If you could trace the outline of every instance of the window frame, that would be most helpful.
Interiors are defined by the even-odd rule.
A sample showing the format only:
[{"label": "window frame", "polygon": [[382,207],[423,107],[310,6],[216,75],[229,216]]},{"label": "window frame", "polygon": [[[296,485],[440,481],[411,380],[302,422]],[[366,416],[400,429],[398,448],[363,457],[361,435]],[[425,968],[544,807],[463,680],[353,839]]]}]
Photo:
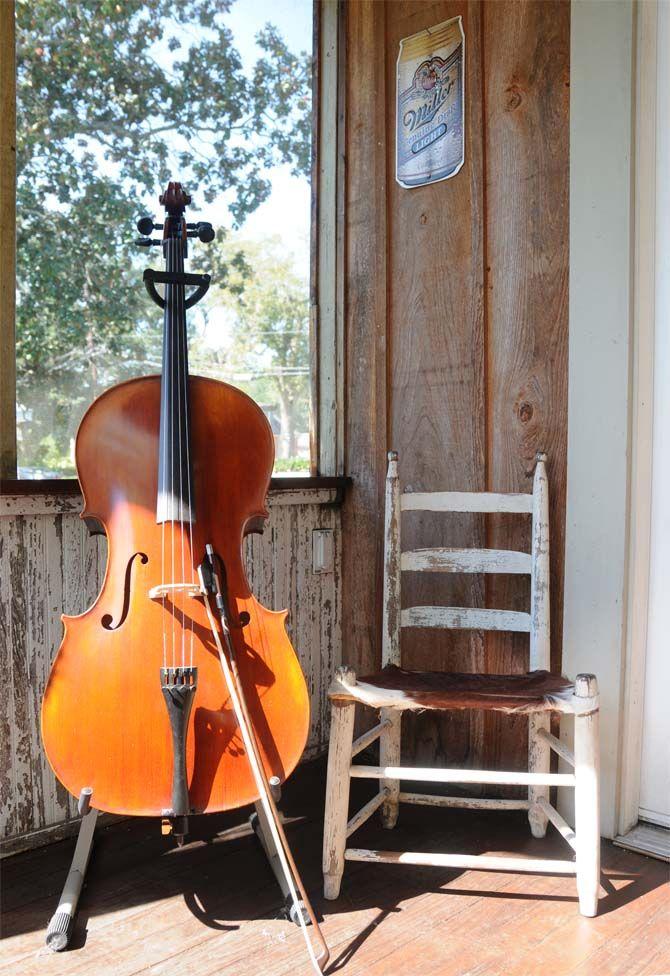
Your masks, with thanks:
[{"label": "window frame", "polygon": [[[341,26],[343,7],[341,0],[313,0],[313,112],[310,275],[310,476],[273,476],[270,490],[305,488],[342,488],[347,480],[343,478],[343,304],[341,292],[343,251],[341,211],[344,186],[342,152],[343,127],[342,44],[343,33]],[[15,2],[0,3],[0,215],[0,417],[0,495],[74,494],[80,491],[77,478],[45,479],[17,479],[15,316],[16,250],[16,96]]]}]

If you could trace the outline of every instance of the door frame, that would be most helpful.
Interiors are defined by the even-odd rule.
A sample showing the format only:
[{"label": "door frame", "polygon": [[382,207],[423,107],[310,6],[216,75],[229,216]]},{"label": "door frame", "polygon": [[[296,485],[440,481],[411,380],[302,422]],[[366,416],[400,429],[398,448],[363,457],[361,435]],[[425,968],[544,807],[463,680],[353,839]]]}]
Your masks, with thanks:
[{"label": "door frame", "polygon": [[659,51],[658,32],[660,12],[658,2],[637,3],[636,20],[635,139],[633,309],[630,502],[628,556],[626,653],[623,680],[622,717],[616,833],[621,839],[637,825],[639,811],[648,611],[650,575],[653,439],[654,374],[657,203],[656,196],[656,154]]}]

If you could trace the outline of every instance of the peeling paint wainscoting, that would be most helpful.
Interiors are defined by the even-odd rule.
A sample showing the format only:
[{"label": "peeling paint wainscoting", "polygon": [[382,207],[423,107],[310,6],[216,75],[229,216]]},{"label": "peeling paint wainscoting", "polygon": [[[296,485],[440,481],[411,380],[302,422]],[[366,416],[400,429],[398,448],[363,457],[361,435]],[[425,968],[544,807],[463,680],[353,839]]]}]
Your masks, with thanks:
[{"label": "peeling paint wainscoting", "polygon": [[[74,830],[78,804],[56,780],[48,764],[40,739],[40,705],[50,666],[62,639],[61,613],[75,615],[90,607],[99,592],[106,566],[106,537],[91,535],[80,516],[81,495],[4,496],[0,500],[0,833],[5,854],[63,837]],[[340,512],[335,489],[309,488],[270,492],[268,504],[270,518],[263,534],[249,536],[245,543],[249,579],[253,592],[269,609],[289,609],[287,627],[307,679],[311,705],[311,725],[305,757],[313,757],[327,748],[329,715],[327,690],[334,671],[341,661],[341,553]],[[313,569],[313,530],[332,531],[332,568]]]}]

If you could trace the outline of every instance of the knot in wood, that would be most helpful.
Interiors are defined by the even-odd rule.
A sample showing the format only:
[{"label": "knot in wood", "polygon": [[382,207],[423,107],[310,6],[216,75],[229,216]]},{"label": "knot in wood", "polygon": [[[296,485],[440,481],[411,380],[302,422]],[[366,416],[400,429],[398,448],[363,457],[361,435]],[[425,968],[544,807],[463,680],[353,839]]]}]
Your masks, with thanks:
[{"label": "knot in wood", "polygon": [[518,411],[519,420],[523,423],[528,423],[532,419],[534,411],[532,406],[529,402],[525,401],[520,404]]}]

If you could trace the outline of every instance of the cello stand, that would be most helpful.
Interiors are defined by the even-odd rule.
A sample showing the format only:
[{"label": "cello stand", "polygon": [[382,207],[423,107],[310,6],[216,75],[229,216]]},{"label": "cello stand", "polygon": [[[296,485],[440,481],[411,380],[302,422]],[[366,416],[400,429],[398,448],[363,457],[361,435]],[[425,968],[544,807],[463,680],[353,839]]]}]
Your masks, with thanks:
[{"label": "cello stand", "polygon": [[90,807],[92,792],[91,787],[83,787],[78,802],[78,811],[82,817],[74,854],[57,909],[49,923],[46,935],[46,946],[54,951],[61,951],[68,947],[72,934],[79,900],[91,852],[98,811]]},{"label": "cello stand", "polygon": [[[284,874],[263,805],[260,800],[255,803],[255,811],[249,818],[249,823],[255,834],[264,852],[284,897],[288,917],[296,925],[300,926],[300,920],[296,906],[293,901],[289,887]],[[281,789],[279,777],[270,777],[269,782],[274,801],[278,804],[281,797]],[[311,919],[304,903],[301,899],[298,904],[305,924],[310,925]]]},{"label": "cello stand", "polygon": [[[58,906],[49,923],[46,934],[46,946],[54,952],[64,951],[68,946],[73,932],[79,900],[91,854],[98,811],[90,806],[93,790],[86,786],[81,792],[78,803],[78,810],[82,818],[71,866],[66,879]],[[263,807],[259,800],[255,805],[255,811],[249,818],[249,827],[255,834],[267,858],[284,897],[289,918],[296,925],[300,924],[296,909],[293,904],[288,886],[284,877]],[[279,801],[281,793],[279,779],[273,776],[270,782],[275,800]],[[305,924],[312,924],[303,902],[299,902]]]}]

